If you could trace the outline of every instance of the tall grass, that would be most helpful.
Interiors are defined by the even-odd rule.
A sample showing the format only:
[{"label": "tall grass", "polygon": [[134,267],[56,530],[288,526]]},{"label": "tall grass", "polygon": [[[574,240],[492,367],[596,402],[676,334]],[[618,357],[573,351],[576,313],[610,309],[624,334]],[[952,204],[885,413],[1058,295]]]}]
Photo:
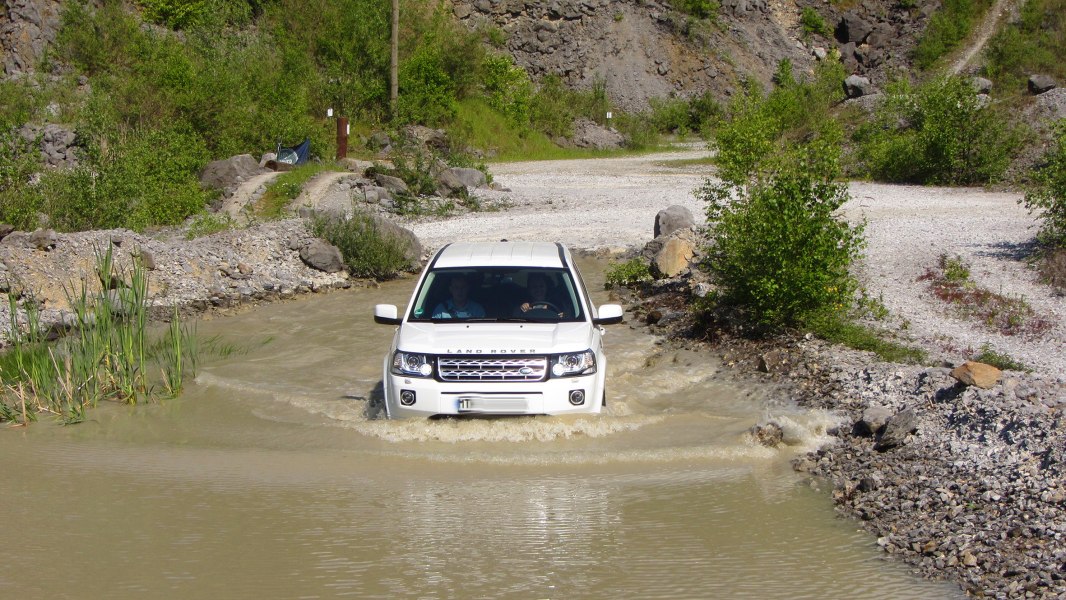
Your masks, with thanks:
[{"label": "tall grass", "polygon": [[[94,407],[103,399],[133,404],[180,391],[182,378],[194,371],[196,347],[194,334],[175,317],[167,333],[154,343],[147,338],[147,294],[149,281],[147,269],[136,259],[127,269],[118,269],[110,244],[106,251],[97,251],[95,259],[96,281],[83,280],[66,291],[72,311],[72,335],[48,344],[41,321],[39,305],[30,293],[20,302],[15,286],[9,286],[8,301],[11,311],[9,334],[13,346],[0,361],[0,379],[4,384],[0,395],[0,419],[30,421],[40,412],[58,415],[65,423],[77,423],[85,419],[87,409]],[[154,376],[156,366],[161,374],[162,390]],[[23,323],[18,317],[21,311],[26,316]]]}]

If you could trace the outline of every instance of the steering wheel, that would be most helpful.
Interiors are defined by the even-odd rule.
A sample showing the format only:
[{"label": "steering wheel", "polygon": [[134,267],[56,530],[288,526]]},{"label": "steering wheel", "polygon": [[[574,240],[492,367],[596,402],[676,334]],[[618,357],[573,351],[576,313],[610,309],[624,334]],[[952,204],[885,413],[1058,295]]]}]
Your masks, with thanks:
[{"label": "steering wheel", "polygon": [[558,307],[552,303],[547,301],[537,301],[533,302],[529,302],[530,307],[529,310],[538,310],[542,309],[546,310],[550,310],[555,313],[562,313],[563,311]]}]

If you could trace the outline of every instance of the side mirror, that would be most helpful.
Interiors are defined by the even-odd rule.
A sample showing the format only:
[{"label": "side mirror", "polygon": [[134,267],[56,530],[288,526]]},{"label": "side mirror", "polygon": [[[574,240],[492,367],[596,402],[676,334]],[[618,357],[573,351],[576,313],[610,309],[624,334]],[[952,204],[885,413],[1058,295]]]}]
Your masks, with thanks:
[{"label": "side mirror", "polygon": [[387,304],[379,304],[374,306],[374,321],[379,324],[396,325],[400,325],[402,321],[398,316],[397,308],[395,305]]},{"label": "side mirror", "polygon": [[606,304],[598,307],[598,317],[593,319],[593,323],[597,325],[605,325],[622,323],[623,317],[623,310],[621,306],[617,304]]}]

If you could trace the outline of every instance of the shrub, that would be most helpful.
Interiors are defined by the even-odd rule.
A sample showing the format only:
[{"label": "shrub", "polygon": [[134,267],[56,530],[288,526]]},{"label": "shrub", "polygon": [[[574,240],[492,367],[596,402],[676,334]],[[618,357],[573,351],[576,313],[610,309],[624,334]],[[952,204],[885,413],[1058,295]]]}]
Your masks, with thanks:
[{"label": "shrub", "polygon": [[829,110],[842,96],[843,67],[839,64],[821,63],[812,79],[800,82],[794,78],[790,61],[781,61],[774,77],[775,87],[769,94],[765,94],[755,84],[749,83],[743,93],[736,96],[728,109],[728,120],[717,128],[714,135],[720,177],[731,182],[743,182],[761,161],[788,139],[799,140],[810,136],[830,120]]},{"label": "shrub", "polygon": [[944,184],[981,184],[996,181],[1002,176],[1022,139],[1021,130],[1008,124],[1007,119],[994,107],[986,104],[976,95],[968,82],[958,77],[944,77],[931,80],[914,89],[906,80],[891,83],[873,121],[856,132],[860,155],[868,174],[874,178],[887,181]]},{"label": "shrub", "polygon": [[626,287],[653,280],[648,263],[638,257],[624,262],[610,264],[606,271],[605,288],[610,289],[616,287]]},{"label": "shrub", "polygon": [[800,21],[803,31],[806,36],[817,35],[827,38],[832,37],[832,30],[817,11],[809,7],[805,7],[802,11]]},{"label": "shrub", "polygon": [[1043,223],[1038,238],[1044,244],[1061,249],[1066,248],[1066,120],[1060,120],[1057,126],[1055,145],[1049,150],[1043,167],[1034,173],[1035,185],[1027,192],[1023,201],[1026,208],[1032,213],[1036,213]]},{"label": "shrub", "polygon": [[515,65],[509,56],[496,55],[486,59],[483,68],[483,85],[488,98],[489,105],[504,115],[517,127],[524,128],[529,126],[531,115],[531,106],[534,93],[532,84],[527,74],[522,68]]},{"label": "shrub", "polygon": [[716,279],[721,289],[720,302],[739,308],[753,323],[771,328],[799,323],[805,315],[814,313],[846,310],[851,304],[856,285],[848,269],[859,256],[864,243],[862,236],[863,226],[850,226],[833,215],[848,199],[847,184],[835,181],[840,174],[838,140],[830,129],[809,143],[791,148],[764,161],[744,181],[708,182],[696,194],[708,202],[707,223],[711,239],[704,265]]},{"label": "shrub", "polygon": [[688,15],[701,19],[711,19],[717,16],[720,9],[720,3],[716,0],[672,0],[671,3],[675,9]]},{"label": "shrub", "polygon": [[326,240],[338,248],[352,274],[361,277],[369,277],[380,280],[390,279],[409,267],[405,254],[408,249],[406,242],[381,230],[373,217],[367,214],[358,213],[350,219],[344,220],[317,218],[312,221],[311,228],[313,234]]}]

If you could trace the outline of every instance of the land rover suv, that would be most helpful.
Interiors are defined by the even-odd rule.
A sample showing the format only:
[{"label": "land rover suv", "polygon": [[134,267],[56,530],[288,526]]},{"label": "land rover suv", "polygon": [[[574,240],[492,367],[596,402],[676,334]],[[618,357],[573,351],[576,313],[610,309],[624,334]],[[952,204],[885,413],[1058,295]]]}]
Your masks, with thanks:
[{"label": "land rover suv", "polygon": [[604,404],[606,360],[602,344],[603,325],[622,322],[623,310],[617,303],[594,307],[569,251],[562,244],[518,242],[450,244],[438,251],[421,274],[405,313],[399,317],[396,305],[375,305],[375,322],[398,326],[383,368],[385,404],[388,418],[430,417],[448,415],[553,415],[600,412]]}]

